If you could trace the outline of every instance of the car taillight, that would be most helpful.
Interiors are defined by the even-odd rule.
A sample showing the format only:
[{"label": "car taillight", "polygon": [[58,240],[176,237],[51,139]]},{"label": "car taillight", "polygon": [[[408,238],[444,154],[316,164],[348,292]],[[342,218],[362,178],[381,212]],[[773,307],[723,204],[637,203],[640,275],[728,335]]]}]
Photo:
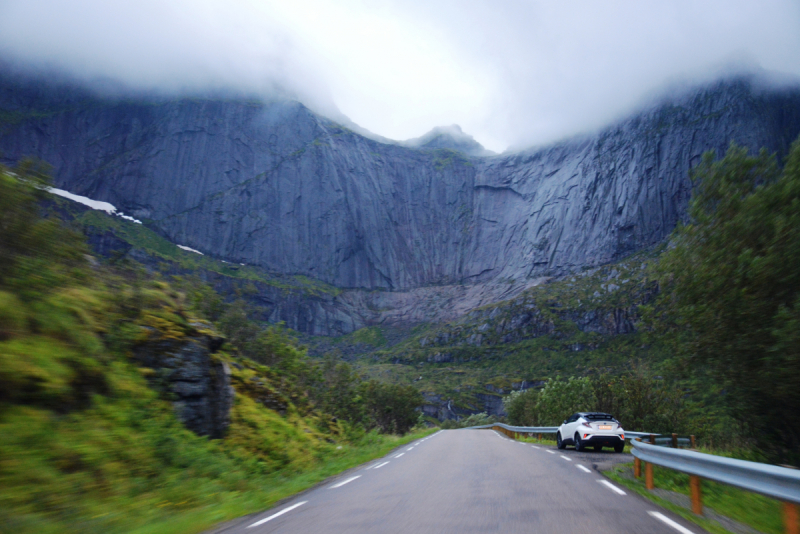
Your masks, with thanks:
[{"label": "car taillight", "polygon": [[585,440],[588,436],[588,434],[584,434],[583,437]]},{"label": "car taillight", "polygon": [[624,433],[620,435],[620,437],[623,441],[625,439],[624,434]]}]

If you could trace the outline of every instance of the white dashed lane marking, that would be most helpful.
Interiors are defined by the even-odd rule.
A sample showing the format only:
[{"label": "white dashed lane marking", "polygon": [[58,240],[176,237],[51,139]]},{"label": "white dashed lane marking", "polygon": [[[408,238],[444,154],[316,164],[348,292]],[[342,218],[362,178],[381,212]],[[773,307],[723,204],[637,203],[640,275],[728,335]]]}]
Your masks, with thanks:
[{"label": "white dashed lane marking", "polygon": [[406,453],[401,453],[395,456],[393,457],[396,459],[404,455]]},{"label": "white dashed lane marking", "polygon": [[648,511],[648,514],[658,519],[676,530],[682,534],[694,534],[693,532],[684,527],[668,518],[662,514],[658,512],[654,511]]},{"label": "white dashed lane marking", "polygon": [[576,467],[587,473],[591,473],[591,470],[590,470],[584,466],[579,464],[577,464]]},{"label": "white dashed lane marking", "polygon": [[551,454],[555,454],[555,451],[547,450],[547,452]]},{"label": "white dashed lane marking", "polygon": [[598,480],[598,482],[606,486],[620,495],[626,495],[626,492],[625,492],[614,485],[610,482],[606,480]]},{"label": "white dashed lane marking", "polygon": [[540,447],[538,447],[534,445],[532,445],[532,448],[539,450],[540,450]]},{"label": "white dashed lane marking", "polygon": [[332,489],[338,488],[355,480],[361,476],[362,475],[359,475],[352,477],[334,485],[329,488]]},{"label": "white dashed lane marking", "polygon": [[282,510],[266,518],[256,522],[248,526],[247,528],[252,528],[260,525],[267,522],[288,512],[302,505],[307,503],[309,501],[305,501],[298,503]]},{"label": "white dashed lane marking", "polygon": [[570,458],[563,455],[559,455],[562,456],[560,457],[567,461],[573,461]]},{"label": "white dashed lane marking", "polygon": [[387,461],[376,466],[374,469],[378,469],[390,463],[391,462]]}]

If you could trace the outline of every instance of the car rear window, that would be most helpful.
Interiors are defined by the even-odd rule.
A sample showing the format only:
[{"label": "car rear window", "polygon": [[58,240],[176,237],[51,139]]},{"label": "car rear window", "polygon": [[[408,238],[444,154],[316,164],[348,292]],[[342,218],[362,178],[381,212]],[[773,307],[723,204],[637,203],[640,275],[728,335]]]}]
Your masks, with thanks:
[{"label": "car rear window", "polygon": [[593,414],[588,414],[583,417],[590,421],[617,421],[612,415],[603,413],[595,413]]}]

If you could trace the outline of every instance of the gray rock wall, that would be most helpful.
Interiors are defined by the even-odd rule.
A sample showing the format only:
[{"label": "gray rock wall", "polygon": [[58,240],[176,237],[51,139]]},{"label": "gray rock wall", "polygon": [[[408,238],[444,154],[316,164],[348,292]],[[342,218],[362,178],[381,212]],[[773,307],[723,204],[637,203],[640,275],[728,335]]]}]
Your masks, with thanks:
[{"label": "gray rock wall", "polygon": [[133,354],[139,364],[152,370],[149,379],[150,384],[172,401],[176,416],[189,429],[199,435],[214,438],[222,438],[230,424],[230,411],[233,405],[235,393],[231,383],[230,370],[225,362],[214,360],[210,355],[222,345],[222,338],[200,333],[211,328],[209,324],[199,323],[194,326],[200,330],[188,338],[176,339],[165,337],[155,329],[149,333],[148,340],[138,345]]},{"label": "gray rock wall", "polygon": [[683,215],[690,193],[689,170],[707,149],[723,152],[732,140],[744,145],[784,153],[800,131],[800,91],[759,90],[743,80],[720,83],[639,114],[597,134],[516,153],[490,157],[469,157],[451,150],[416,149],[370,140],[315,114],[299,103],[284,101],[261,103],[238,100],[185,99],[176,101],[103,99],[74,88],[48,89],[46,85],[13,81],[0,82],[0,150],[8,163],[30,154],[53,163],[58,187],[110,203],[141,219],[171,240],[229,261],[255,264],[280,273],[304,274],[344,288],[403,290],[437,284],[469,283],[500,279],[529,279],[606,263],[664,239]]}]

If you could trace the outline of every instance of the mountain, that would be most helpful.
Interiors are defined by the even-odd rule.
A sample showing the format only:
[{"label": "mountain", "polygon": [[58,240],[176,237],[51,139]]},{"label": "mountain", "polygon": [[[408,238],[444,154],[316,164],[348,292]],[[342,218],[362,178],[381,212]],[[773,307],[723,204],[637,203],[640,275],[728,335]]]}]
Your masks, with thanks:
[{"label": "mountain", "polygon": [[[336,334],[378,322],[428,319],[514,295],[546,276],[559,276],[612,262],[664,240],[684,214],[691,188],[688,172],[706,150],[725,151],[731,142],[784,154],[800,130],[800,88],[766,89],[751,78],[727,79],[650,107],[599,132],[520,152],[493,156],[474,156],[479,145],[457,128],[439,129],[405,146],[369,139],[290,100],[257,101],[238,98],[179,98],[103,96],[77,85],[7,76],[0,81],[0,152],[6,164],[31,155],[52,163],[57,188],[112,204],[164,238],[216,259],[258,267],[269,273],[305,276],[347,290],[337,296],[325,296],[328,312],[340,317],[337,327],[316,328],[315,316],[286,321],[310,332]],[[270,297],[267,306],[284,306]]]},{"label": "mountain", "polygon": [[459,151],[470,156],[486,156],[495,155],[495,153],[486,149],[471,136],[463,132],[458,124],[444,127],[436,127],[426,134],[418,138],[408,140],[403,143],[406,146],[415,148],[442,149],[450,149]]}]

